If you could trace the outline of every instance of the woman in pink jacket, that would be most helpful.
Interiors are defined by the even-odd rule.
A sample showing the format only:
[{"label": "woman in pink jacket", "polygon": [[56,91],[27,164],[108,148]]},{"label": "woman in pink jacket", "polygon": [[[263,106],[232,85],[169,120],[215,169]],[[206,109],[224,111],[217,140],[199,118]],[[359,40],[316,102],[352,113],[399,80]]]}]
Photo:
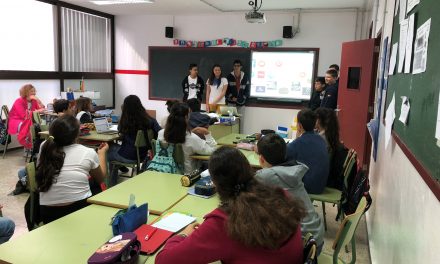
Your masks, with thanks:
[{"label": "woman in pink jacket", "polygon": [[14,103],[9,113],[8,132],[11,136],[19,133],[21,126],[27,115],[27,111],[29,113],[33,111],[37,111],[41,112],[44,111],[44,106],[40,100],[36,96],[36,91],[35,87],[31,84],[27,84],[20,88],[20,96]]},{"label": "woman in pink jacket", "polygon": [[209,164],[209,171],[221,201],[219,207],[204,217],[204,222],[200,225],[196,223],[188,226],[179,234],[174,236],[168,240],[164,248],[156,257],[156,264],[178,263],[184,264],[210,263],[218,260],[224,263],[250,263],[255,264],[264,263],[293,264],[303,262],[303,247],[301,238],[300,221],[306,213],[302,201],[288,196],[281,188],[271,187],[264,185],[255,179],[251,166],[244,155],[238,149],[227,147],[221,147],[212,154]]}]

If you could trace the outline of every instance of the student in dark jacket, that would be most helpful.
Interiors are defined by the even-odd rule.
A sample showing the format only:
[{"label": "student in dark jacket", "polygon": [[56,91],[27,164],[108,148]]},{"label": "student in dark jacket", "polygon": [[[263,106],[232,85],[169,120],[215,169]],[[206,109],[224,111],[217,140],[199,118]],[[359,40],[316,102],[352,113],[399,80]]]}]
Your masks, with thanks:
[{"label": "student in dark jacket", "polygon": [[185,102],[189,99],[196,98],[201,102],[203,93],[205,87],[203,79],[199,76],[198,75],[198,68],[197,64],[190,64],[189,67],[189,75],[183,79],[182,84],[183,94],[184,94],[183,98],[183,102]]},{"label": "student in dark jacket", "polygon": [[155,262],[159,264],[177,263],[182,264],[199,264],[210,263],[218,261],[225,264],[232,263],[249,263],[258,264],[262,263],[295,264],[303,263],[303,250],[300,227],[301,219],[306,215],[302,200],[295,197],[290,197],[282,188],[267,186],[255,179],[253,171],[245,156],[235,148],[221,147],[212,154],[209,164],[209,171],[217,190],[220,201],[219,206],[204,217],[205,221],[201,224],[196,223],[188,226],[180,233],[168,239],[163,249],[158,253]]},{"label": "student in dark jacket", "polygon": [[217,121],[217,119],[216,118],[212,118],[208,115],[205,113],[201,113],[201,105],[199,100],[195,98],[194,98],[187,100],[187,104],[191,111],[189,114],[189,126],[191,130],[196,127],[203,127],[207,128],[211,125]]},{"label": "student in dark jacket", "polygon": [[226,98],[228,105],[232,105],[241,106],[245,105],[247,98],[249,97],[250,87],[249,77],[242,70],[242,62],[238,59],[233,62],[233,71],[227,76],[228,84],[228,88],[226,94]]},{"label": "student in dark jacket", "polygon": [[[118,161],[126,163],[135,163],[137,160],[137,156],[136,147],[134,146],[138,130],[143,130],[148,145],[139,149],[140,159],[143,160],[147,156],[148,150],[151,149],[150,143],[152,138],[148,138],[148,130],[151,129],[154,134],[154,138],[157,138],[157,133],[161,128],[155,119],[148,115],[139,98],[135,95],[129,95],[124,100],[122,107],[122,112],[118,126],[118,131],[121,137],[122,145],[116,144],[111,144],[107,157],[108,161]],[[111,163],[110,166],[110,172],[112,172],[110,179],[110,185],[112,186],[117,183],[118,174],[118,170],[113,170]]]},{"label": "student in dark jacket", "polygon": [[321,102],[321,107],[331,108],[332,109],[336,109],[337,107],[338,91],[338,86],[337,82],[338,74],[336,70],[331,69],[327,71],[325,77],[326,87],[324,96]]},{"label": "student in dark jacket", "polygon": [[319,107],[320,107],[322,98],[323,96],[323,92],[325,89],[325,78],[323,77],[318,77],[315,79],[314,86],[314,90],[311,96],[311,98],[309,102],[309,108],[313,111]]},{"label": "student in dark jacket", "polygon": [[317,116],[316,118],[316,113],[308,109],[303,109],[297,114],[298,126],[296,139],[287,145],[287,160],[295,160],[304,164],[309,167],[309,171],[304,175],[303,180],[305,188],[309,194],[318,194],[322,193],[326,185],[329,172],[329,158],[325,141],[322,137],[314,132]]}]

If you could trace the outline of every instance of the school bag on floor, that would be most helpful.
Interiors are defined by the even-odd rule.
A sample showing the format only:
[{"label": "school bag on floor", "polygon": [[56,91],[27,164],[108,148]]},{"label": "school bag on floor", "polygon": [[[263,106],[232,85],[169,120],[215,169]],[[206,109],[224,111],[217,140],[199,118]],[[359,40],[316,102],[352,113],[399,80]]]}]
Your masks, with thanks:
[{"label": "school bag on floor", "polygon": [[181,171],[178,166],[174,159],[173,154],[175,149],[175,145],[170,143],[161,143],[158,139],[155,144],[155,154],[153,158],[147,168],[147,170],[151,170],[160,172],[177,174],[181,174]]}]

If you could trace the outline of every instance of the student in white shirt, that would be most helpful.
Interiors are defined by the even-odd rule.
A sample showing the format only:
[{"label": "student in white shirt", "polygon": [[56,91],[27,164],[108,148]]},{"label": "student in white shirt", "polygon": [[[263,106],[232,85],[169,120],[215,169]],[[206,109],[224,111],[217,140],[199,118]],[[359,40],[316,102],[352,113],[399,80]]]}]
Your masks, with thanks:
[{"label": "student in white shirt", "polygon": [[[164,141],[170,143],[177,144],[181,142],[184,154],[184,172],[188,173],[200,167],[200,165],[197,160],[190,158],[190,156],[196,154],[209,155],[214,151],[217,144],[215,140],[206,128],[197,127],[190,131],[188,123],[189,107],[184,103],[177,103],[172,106],[171,111],[166,124],[165,129],[160,130],[158,134],[158,140]],[[205,135],[205,141],[195,134],[196,133]]]},{"label": "student in white shirt", "polygon": [[89,174],[96,182],[101,183],[107,175],[106,154],[109,146],[105,143],[100,146],[97,153],[92,149],[76,143],[79,135],[79,121],[73,116],[67,114],[56,119],[51,125],[49,131],[50,136],[41,146],[36,175],[36,180],[40,198],[40,215],[44,224],[48,223],[87,206],[86,199],[92,195],[89,184]]},{"label": "student in white shirt", "polygon": [[206,87],[206,112],[215,112],[218,105],[225,105],[225,95],[227,91],[228,86],[228,82],[226,78],[222,77],[222,73],[220,65],[216,64],[212,67],[211,77],[207,80]]}]

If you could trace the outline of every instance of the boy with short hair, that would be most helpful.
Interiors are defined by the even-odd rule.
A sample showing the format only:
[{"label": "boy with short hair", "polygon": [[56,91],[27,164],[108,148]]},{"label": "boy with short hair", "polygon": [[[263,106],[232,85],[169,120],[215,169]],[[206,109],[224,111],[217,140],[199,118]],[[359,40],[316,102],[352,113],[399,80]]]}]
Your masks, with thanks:
[{"label": "boy with short hair", "polygon": [[201,111],[201,104],[199,100],[195,98],[194,98],[187,100],[187,104],[191,111],[189,114],[189,123],[190,129],[192,129],[196,127],[203,127],[207,128],[215,122],[217,120],[212,120],[207,114],[199,112]]},{"label": "boy with short hair", "polygon": [[198,75],[198,68],[197,64],[193,63],[192,62],[189,66],[189,75],[183,79],[182,83],[183,93],[184,94],[183,98],[183,102],[185,102],[189,99],[196,98],[201,102],[202,101],[202,97],[205,86],[203,79]]},{"label": "boy with short hair", "polygon": [[332,109],[336,109],[337,107],[338,91],[338,73],[335,69],[331,69],[326,71],[325,79],[326,85],[325,94],[321,102],[321,107],[331,108]]},{"label": "boy with short hair", "polygon": [[266,184],[281,187],[292,195],[303,200],[307,213],[301,223],[301,229],[303,237],[308,233],[311,233],[314,237],[318,246],[318,255],[320,252],[324,242],[323,243],[324,228],[321,220],[319,216],[316,212],[312,203],[304,187],[302,180],[308,169],[306,165],[297,162],[293,160],[287,161],[286,158],[286,144],[283,138],[276,134],[267,134],[258,141],[257,148],[259,156],[259,161],[262,168],[261,170],[257,171],[256,176],[257,179]]},{"label": "boy with short hair", "polygon": [[309,169],[303,178],[305,188],[309,194],[321,194],[326,186],[329,172],[329,158],[326,144],[324,140],[320,135],[315,133],[314,130],[317,118],[317,114],[309,109],[302,109],[297,116],[297,132],[296,139],[287,145],[287,160],[295,160],[305,164]]}]

